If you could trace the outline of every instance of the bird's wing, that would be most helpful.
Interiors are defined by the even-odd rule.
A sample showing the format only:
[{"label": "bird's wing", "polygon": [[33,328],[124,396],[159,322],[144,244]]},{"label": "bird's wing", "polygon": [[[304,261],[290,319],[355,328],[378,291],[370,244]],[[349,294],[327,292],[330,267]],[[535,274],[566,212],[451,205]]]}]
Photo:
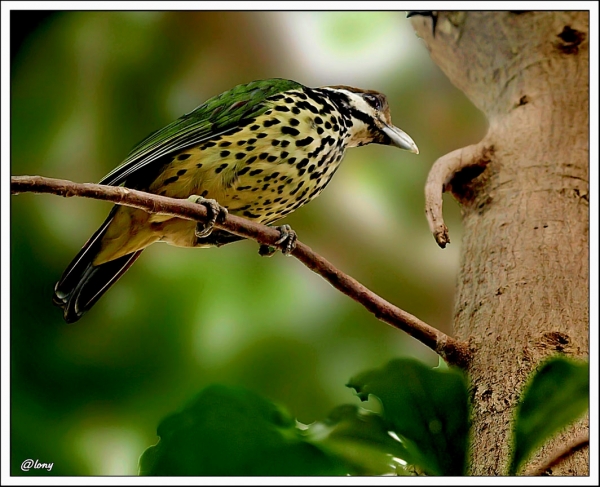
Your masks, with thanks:
[{"label": "bird's wing", "polygon": [[264,103],[267,98],[286,91],[300,89],[304,87],[293,81],[281,79],[260,80],[236,87],[210,99],[202,105],[163,128],[153,133],[134,147],[124,162],[112,171],[101,180],[100,184],[116,186],[126,182],[129,177],[162,157],[234,130],[247,120],[257,117],[268,109],[268,104]]}]

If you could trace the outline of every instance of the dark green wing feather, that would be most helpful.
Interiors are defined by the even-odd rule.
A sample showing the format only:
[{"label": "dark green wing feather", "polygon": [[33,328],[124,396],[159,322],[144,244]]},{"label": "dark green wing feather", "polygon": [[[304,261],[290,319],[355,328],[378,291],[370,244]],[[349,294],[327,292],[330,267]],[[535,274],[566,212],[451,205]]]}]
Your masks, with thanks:
[{"label": "dark green wing feather", "polygon": [[217,136],[225,134],[237,128],[241,122],[257,117],[268,109],[268,105],[263,102],[268,98],[284,91],[303,89],[302,85],[293,81],[281,79],[267,79],[240,85],[208,100],[202,105],[163,128],[153,133],[134,147],[124,162],[112,171],[101,180],[99,184],[120,185],[136,172],[163,157]]}]

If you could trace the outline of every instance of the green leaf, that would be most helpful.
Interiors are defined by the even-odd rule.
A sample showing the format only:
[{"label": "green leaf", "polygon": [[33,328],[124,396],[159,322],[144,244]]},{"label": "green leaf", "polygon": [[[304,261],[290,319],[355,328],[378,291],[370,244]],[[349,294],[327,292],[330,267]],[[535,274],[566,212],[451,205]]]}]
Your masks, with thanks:
[{"label": "green leaf", "polygon": [[469,424],[469,412],[467,384],[463,373],[454,368],[444,369],[432,369],[417,361],[410,359],[398,359],[388,363],[384,368],[363,373],[352,379],[348,385],[354,388],[361,399],[366,400],[371,393],[379,398],[383,407],[383,417],[402,442],[409,455],[405,459],[429,475],[464,475],[466,467]]},{"label": "green leaf", "polygon": [[547,360],[532,377],[529,383],[524,389],[521,401],[517,408],[514,426],[514,437],[513,454],[509,469],[509,474],[514,475],[533,452],[554,434],[582,415],[589,408],[589,368],[587,363],[579,363],[560,357]]},{"label": "green leaf", "polygon": [[396,459],[408,460],[410,456],[405,447],[388,433],[388,426],[380,415],[353,405],[343,405],[334,409],[326,420],[311,424],[304,433],[309,441],[328,453],[344,460],[347,464],[352,475],[380,475],[389,474],[402,475],[407,473],[403,467]]},{"label": "green leaf", "polygon": [[284,411],[265,399],[249,391],[215,385],[205,389],[181,411],[164,419],[158,427],[159,442],[146,450],[139,461],[139,475],[200,476],[245,476],[324,475],[344,475],[348,473],[344,463],[331,457],[315,446],[305,441],[294,420]]}]

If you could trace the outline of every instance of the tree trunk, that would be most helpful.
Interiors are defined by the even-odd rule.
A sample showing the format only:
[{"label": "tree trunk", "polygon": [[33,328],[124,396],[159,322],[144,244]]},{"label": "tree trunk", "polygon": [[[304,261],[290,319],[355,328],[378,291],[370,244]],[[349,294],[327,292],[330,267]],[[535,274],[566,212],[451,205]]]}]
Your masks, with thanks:
[{"label": "tree trunk", "polygon": [[[422,15],[411,18],[415,29],[430,50],[431,56],[454,84],[488,117],[489,129],[483,143],[489,161],[483,171],[462,171],[452,182],[452,191],[462,206],[464,230],[461,263],[455,304],[454,327],[457,338],[471,341],[474,356],[469,367],[473,402],[472,475],[506,475],[514,410],[527,377],[546,356],[559,353],[582,358],[588,355],[588,287],[589,279],[588,246],[588,196],[589,12],[436,12],[432,19]],[[589,475],[588,448],[583,449],[552,470],[552,475]],[[546,445],[534,461],[588,429],[588,420],[582,420]]]}]

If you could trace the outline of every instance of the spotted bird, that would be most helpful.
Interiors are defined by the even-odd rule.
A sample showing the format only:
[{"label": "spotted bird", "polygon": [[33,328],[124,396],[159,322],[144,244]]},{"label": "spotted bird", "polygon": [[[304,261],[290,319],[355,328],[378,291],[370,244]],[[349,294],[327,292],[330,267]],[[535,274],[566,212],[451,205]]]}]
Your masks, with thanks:
[{"label": "spotted bird", "polygon": [[[319,195],[335,173],[348,147],[379,143],[418,153],[417,146],[407,134],[392,124],[387,99],[382,93],[343,86],[309,88],[291,80],[267,79],[239,86],[210,99],[196,109],[149,136],[134,147],[122,164],[103,178],[100,184],[126,187],[175,198],[189,198],[207,207],[211,219],[205,224],[146,212],[132,207],[115,205],[106,220],[71,262],[55,287],[54,302],[63,309],[65,322],[76,322],[116,282],[150,244],[159,241],[182,247],[204,247],[219,246],[242,239],[223,230],[211,231],[214,223],[228,212],[265,224],[276,222]],[[282,250],[288,254],[293,248],[296,234],[285,224],[280,228]]]}]

